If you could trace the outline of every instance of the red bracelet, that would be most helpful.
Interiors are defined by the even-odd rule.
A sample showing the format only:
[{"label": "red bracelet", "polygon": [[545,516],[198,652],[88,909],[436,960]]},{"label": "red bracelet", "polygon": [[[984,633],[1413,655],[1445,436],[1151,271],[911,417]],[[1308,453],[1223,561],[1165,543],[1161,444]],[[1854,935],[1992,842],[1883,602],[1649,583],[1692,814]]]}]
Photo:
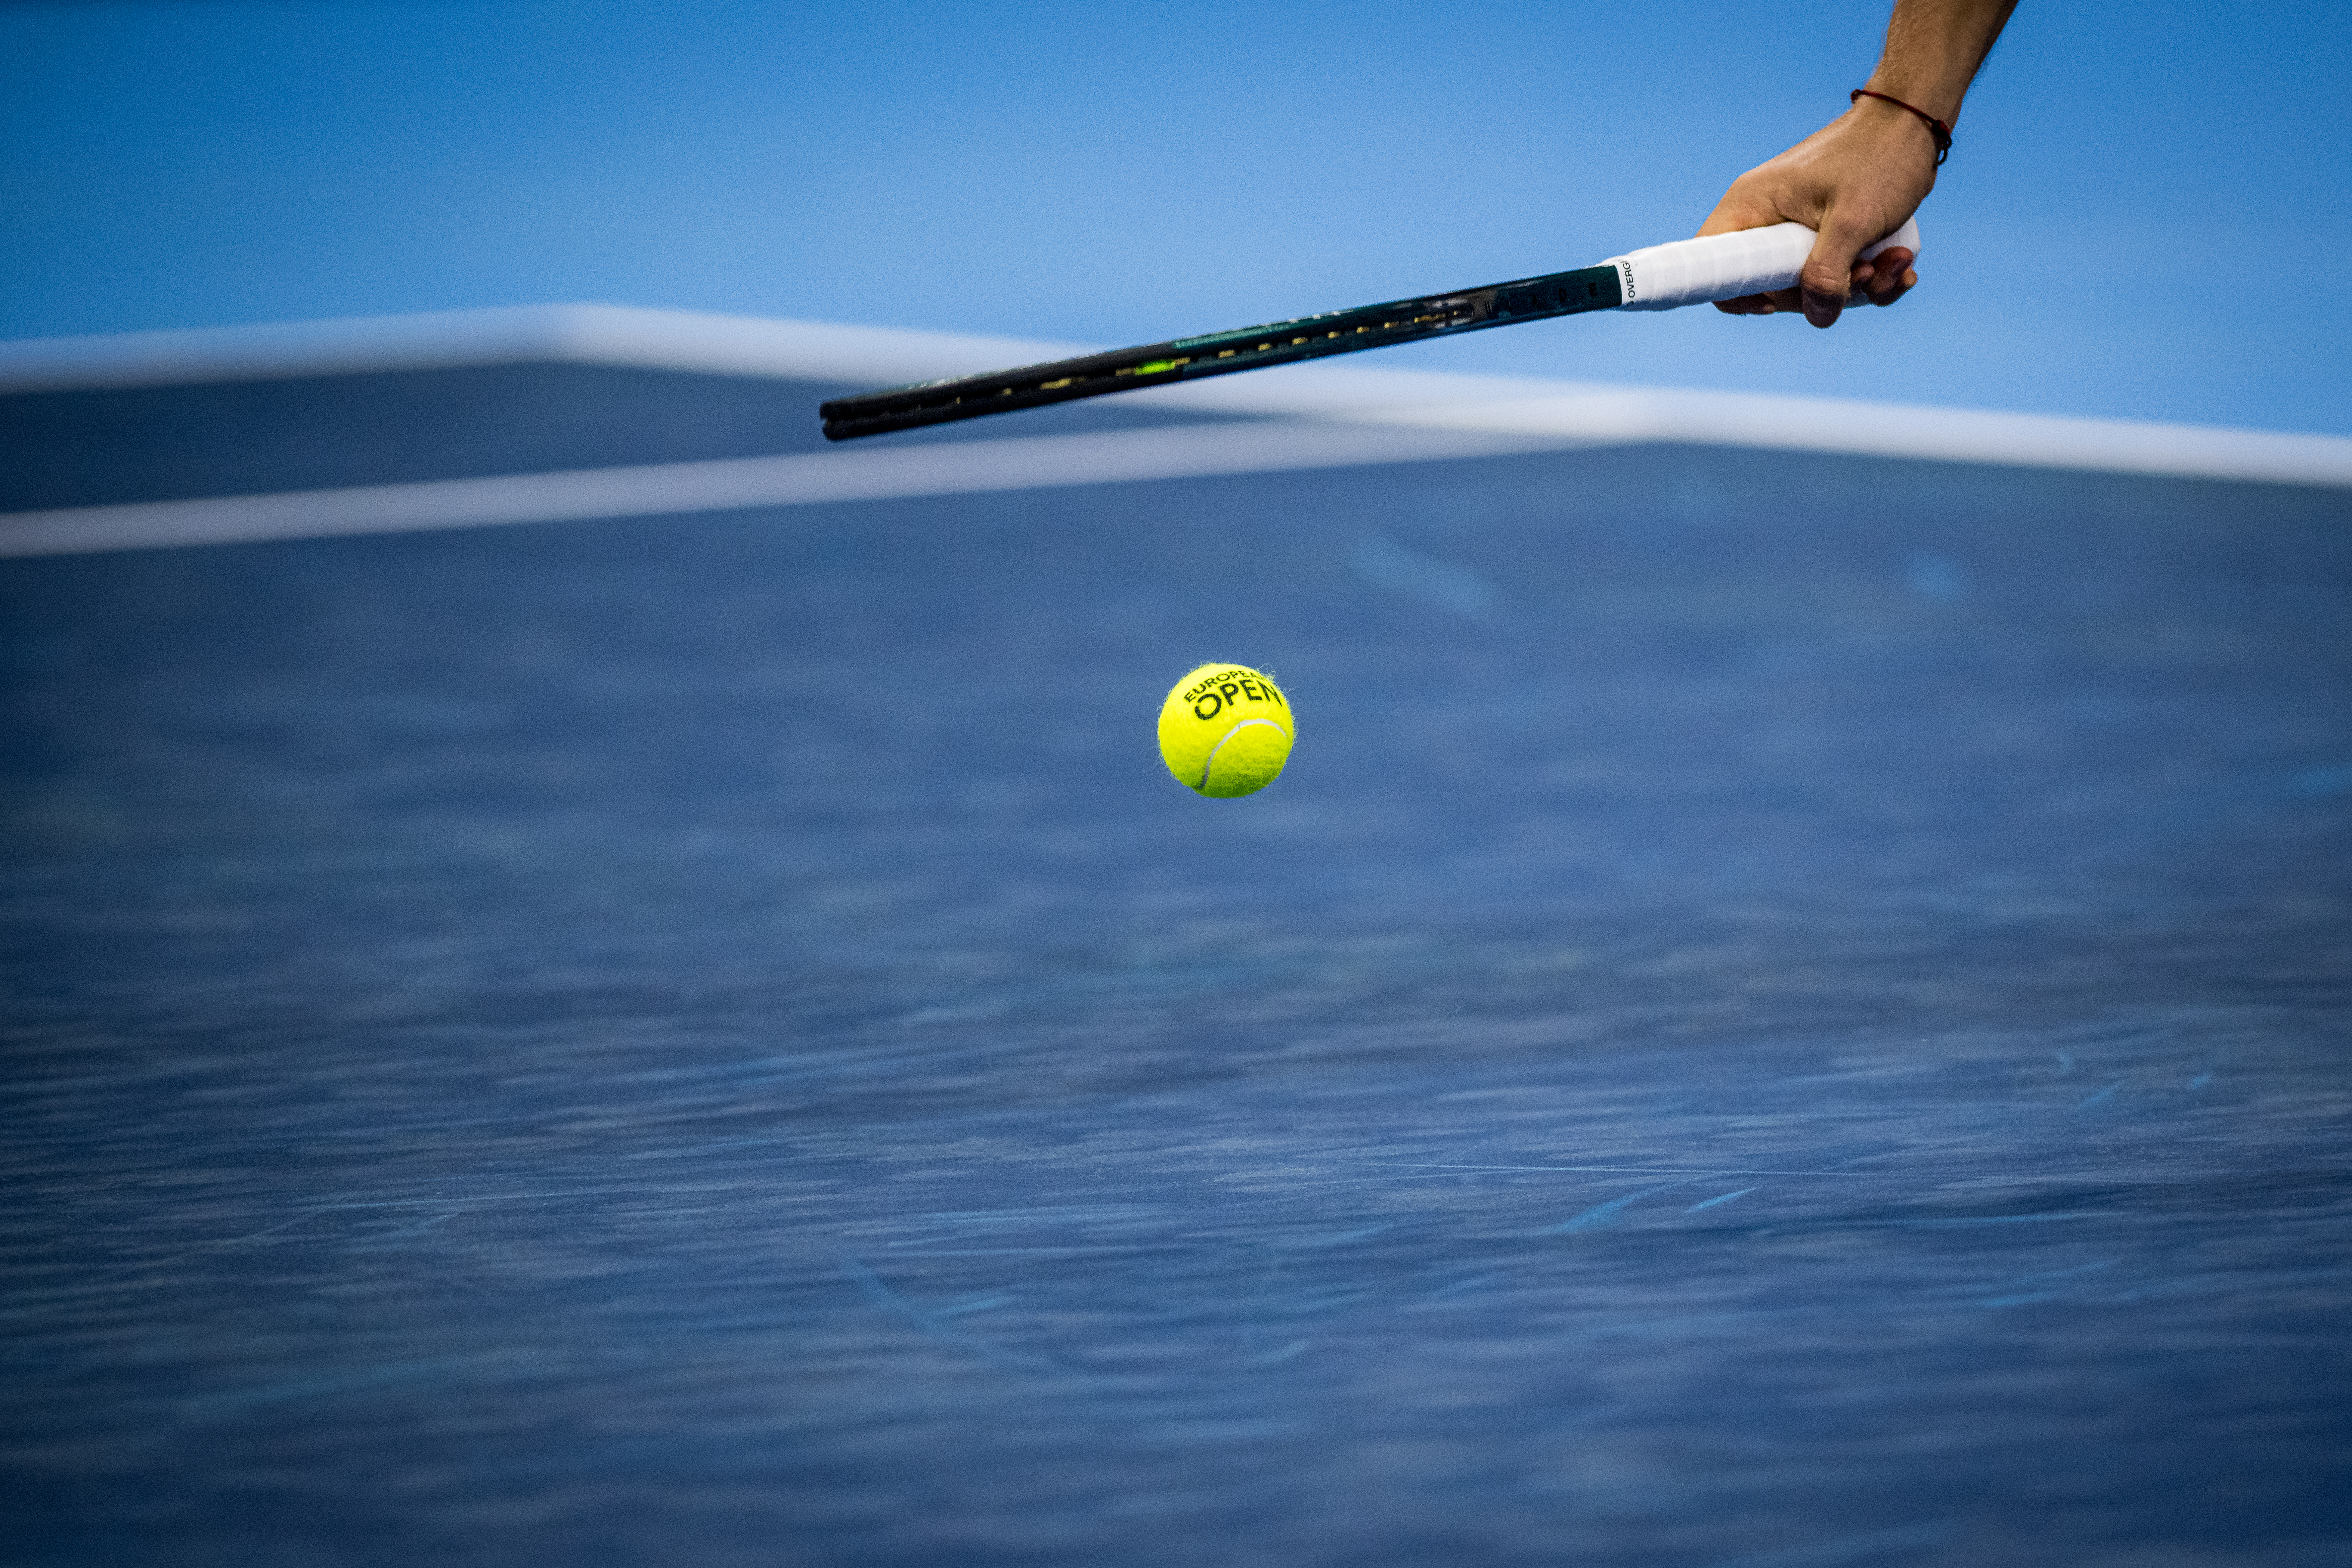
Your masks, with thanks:
[{"label": "red bracelet", "polygon": [[1867,89],[1856,89],[1850,95],[1850,104],[1866,97],[1888,103],[1914,114],[1928,127],[1937,151],[1936,164],[1941,167],[1954,144],[1951,129],[1948,122],[1898,99]]}]

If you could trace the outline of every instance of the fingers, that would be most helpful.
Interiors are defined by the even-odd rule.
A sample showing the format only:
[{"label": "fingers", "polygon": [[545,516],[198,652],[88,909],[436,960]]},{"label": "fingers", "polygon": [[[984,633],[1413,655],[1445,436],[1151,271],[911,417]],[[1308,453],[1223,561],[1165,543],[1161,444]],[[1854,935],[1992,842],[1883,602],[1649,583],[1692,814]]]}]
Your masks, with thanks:
[{"label": "fingers", "polygon": [[[1892,305],[1918,284],[1918,274],[1910,267],[1916,254],[1906,248],[1892,247],[1869,260],[1855,260],[1850,275],[1848,294],[1842,303],[1847,307],[1864,302],[1876,306]],[[1804,309],[1804,289],[1799,288],[1716,301],[1716,309],[1728,315],[1766,316],[1781,313],[1795,313]]]},{"label": "fingers", "polygon": [[1751,295],[1716,302],[1716,309],[1728,314],[1763,316],[1796,311],[1801,308],[1799,290],[1792,289],[1784,290]]},{"label": "fingers", "polygon": [[1844,226],[1832,222],[1824,224],[1801,273],[1799,283],[1803,312],[1812,326],[1824,329],[1834,325],[1852,294],[1875,274],[1870,263],[1857,261],[1859,252],[1869,241],[1868,237],[1857,237]]},{"label": "fingers", "polygon": [[1904,247],[1890,247],[1870,261],[1856,264],[1853,283],[1854,291],[1865,296],[1871,304],[1878,306],[1892,305],[1917,283],[1917,276],[1910,265],[1916,258],[1915,253]]},{"label": "fingers", "polygon": [[1906,247],[1890,247],[1870,259],[1862,258],[1860,251],[1885,231],[1841,222],[1833,216],[1825,223],[1800,277],[1805,314],[1813,326],[1832,326],[1846,305],[1863,302],[1889,306],[1917,283],[1917,276],[1910,268],[1916,254]]}]

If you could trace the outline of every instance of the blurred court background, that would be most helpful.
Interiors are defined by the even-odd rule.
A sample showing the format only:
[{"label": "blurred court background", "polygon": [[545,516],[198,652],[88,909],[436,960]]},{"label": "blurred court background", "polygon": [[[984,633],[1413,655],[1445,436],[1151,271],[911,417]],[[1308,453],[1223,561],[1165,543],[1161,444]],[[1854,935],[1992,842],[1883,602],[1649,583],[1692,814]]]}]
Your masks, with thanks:
[{"label": "blurred court background", "polygon": [[[1794,12],[1694,0],[1640,6],[1240,4],[426,4],[358,0],[339,4],[5,4],[0,25],[0,339],[576,300],[1111,343],[1139,342],[1559,268],[1692,231],[1731,177],[1832,117],[1870,69],[1885,16],[1879,0],[1822,0]],[[2330,432],[2352,431],[2352,307],[2324,270],[2352,237],[2352,158],[2337,121],[2352,89],[2352,10],[2283,0],[2025,3],[1971,98],[1943,184],[1926,208],[1927,289],[1899,311],[1817,338],[1789,321],[1728,322],[1708,314],[1552,323],[1409,351],[1402,365]]]}]

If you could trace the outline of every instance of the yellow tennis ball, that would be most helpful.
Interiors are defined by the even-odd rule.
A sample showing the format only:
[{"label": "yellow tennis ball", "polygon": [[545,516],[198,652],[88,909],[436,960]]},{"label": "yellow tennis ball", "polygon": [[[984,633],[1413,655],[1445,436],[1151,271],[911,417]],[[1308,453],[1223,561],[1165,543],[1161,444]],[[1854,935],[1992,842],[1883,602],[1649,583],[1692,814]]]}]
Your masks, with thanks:
[{"label": "yellow tennis ball", "polygon": [[1199,665],[1176,683],[1164,702],[1158,725],[1162,758],[1176,779],[1207,796],[1230,797],[1252,794],[1273,781],[1282,771],[1295,739],[1295,723],[1286,698],[1268,677],[1250,668],[1225,662]]}]

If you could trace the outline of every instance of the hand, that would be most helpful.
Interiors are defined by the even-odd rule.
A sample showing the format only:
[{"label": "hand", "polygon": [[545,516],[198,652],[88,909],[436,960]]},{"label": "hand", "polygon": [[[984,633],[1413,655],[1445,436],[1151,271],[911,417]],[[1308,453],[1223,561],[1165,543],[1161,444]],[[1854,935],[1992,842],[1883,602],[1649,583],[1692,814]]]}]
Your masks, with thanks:
[{"label": "hand", "polygon": [[1891,305],[1917,282],[1913,251],[1895,247],[1870,261],[1857,260],[1859,252],[1900,226],[1935,185],[1937,153],[1927,127],[1907,111],[1865,97],[1846,114],[1787,152],[1738,178],[1698,232],[1702,237],[1796,220],[1820,235],[1795,289],[1720,301],[1716,308],[1731,314],[1763,315],[1801,309],[1814,326],[1830,327],[1854,294],[1880,306]]}]

